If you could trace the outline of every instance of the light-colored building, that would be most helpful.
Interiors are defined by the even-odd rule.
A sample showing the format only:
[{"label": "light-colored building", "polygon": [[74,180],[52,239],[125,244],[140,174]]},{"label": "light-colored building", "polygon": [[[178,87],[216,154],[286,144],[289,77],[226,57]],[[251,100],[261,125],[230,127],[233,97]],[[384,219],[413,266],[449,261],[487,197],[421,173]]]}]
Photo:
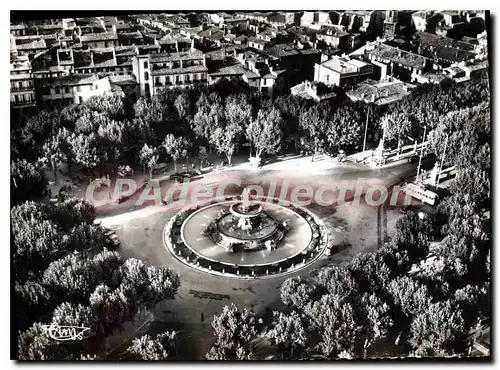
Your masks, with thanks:
[{"label": "light-colored building", "polygon": [[299,97],[308,100],[314,100],[315,102],[319,102],[335,98],[336,94],[332,91],[327,91],[323,92],[318,89],[317,83],[313,82],[306,81],[295,86],[290,89],[291,95]]},{"label": "light-colored building", "polygon": [[334,56],[333,58],[323,63],[315,65],[314,72],[314,81],[323,83],[329,86],[333,85],[342,86],[354,84],[373,75],[374,69],[372,64],[364,62],[360,60]]},{"label": "light-colored building", "polygon": [[173,53],[163,53],[135,56],[133,60],[133,73],[139,85],[141,95],[155,95],[159,90],[164,88],[183,87],[191,86],[195,84],[207,84],[208,72],[204,53],[196,49],[192,46],[188,51],[177,52]]},{"label": "light-colored building", "polygon": [[21,57],[16,57],[11,60],[10,73],[10,103],[12,108],[21,108],[36,106],[36,99],[34,83],[31,65],[27,56],[19,56]]},{"label": "light-colored building", "polygon": [[325,25],[332,25],[330,17],[328,12],[318,11],[317,12],[305,11],[300,19],[300,25],[306,27],[314,29],[318,29]]},{"label": "light-colored building", "polygon": [[402,99],[411,93],[411,89],[415,87],[414,85],[408,84],[396,79],[390,79],[390,80],[379,82],[372,80],[366,80],[350,90],[346,91],[346,95],[353,101],[363,101],[366,103],[371,103],[380,106],[390,104]]},{"label": "light-colored building", "polygon": [[[392,76],[405,81],[415,81],[417,75],[422,73],[432,68],[433,64],[432,60],[418,54],[408,52],[392,46],[385,44],[381,41],[377,41],[372,43],[367,43],[364,49],[365,55],[369,58],[371,62],[378,62],[386,66],[385,73]],[[382,75],[380,79],[384,79],[386,75]]]}]

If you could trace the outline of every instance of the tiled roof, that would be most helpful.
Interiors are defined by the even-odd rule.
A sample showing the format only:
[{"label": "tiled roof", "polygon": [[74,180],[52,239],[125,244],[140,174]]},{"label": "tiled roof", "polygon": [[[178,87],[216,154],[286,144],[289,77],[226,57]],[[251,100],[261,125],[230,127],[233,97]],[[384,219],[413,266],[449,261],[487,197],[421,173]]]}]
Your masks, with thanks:
[{"label": "tiled roof", "polygon": [[136,84],[136,80],[134,76],[132,75],[113,75],[109,77],[110,82],[114,84],[123,85]]},{"label": "tiled roof", "polygon": [[149,58],[152,63],[159,63],[168,61],[187,60],[191,60],[202,59],[205,55],[200,51],[195,49],[195,50],[184,52],[169,53],[149,54]]},{"label": "tiled roof", "polygon": [[420,69],[424,67],[426,62],[426,58],[417,54],[412,53],[384,44],[380,44],[372,50],[367,50],[367,53],[373,55],[382,59],[410,67]]},{"label": "tiled roof", "polygon": [[455,40],[450,38],[437,35],[425,32],[416,32],[414,36],[415,40],[419,42],[423,47],[427,47],[432,46],[435,48],[443,47],[454,48],[458,48],[462,50],[469,51],[474,51],[476,45],[463,41]]},{"label": "tiled roof", "polygon": [[117,34],[118,39],[142,39],[143,37],[143,35],[138,31],[134,32],[130,32],[122,33]]},{"label": "tiled roof", "polygon": [[295,47],[293,44],[277,44],[275,45],[265,49],[264,52],[265,53],[271,56],[278,57],[283,57],[295,55],[301,54],[300,53]]},{"label": "tiled roof", "polygon": [[45,41],[46,40],[40,39],[42,40],[36,40],[29,43],[21,44],[20,44],[16,46],[17,50],[28,50],[43,49],[47,48]]},{"label": "tiled roof", "polygon": [[100,33],[94,33],[83,35],[81,37],[81,41],[84,42],[100,41],[111,40],[117,40],[118,38],[117,34],[114,32],[104,32]]},{"label": "tiled roof", "polygon": [[377,105],[385,105],[401,99],[410,93],[409,91],[405,90],[405,84],[400,81],[376,83],[375,81],[368,80],[363,83],[359,84],[354,90],[345,92],[347,96],[354,100],[358,100],[371,101],[373,94],[375,98],[374,103]]},{"label": "tiled roof", "polygon": [[285,23],[286,19],[285,15],[277,13],[278,14],[273,14],[268,16],[267,18],[269,22],[284,23]]},{"label": "tiled roof", "polygon": [[88,74],[84,75],[64,76],[45,80],[42,85],[44,87],[74,86],[79,85],[87,85],[99,80],[97,76],[93,74]]},{"label": "tiled roof", "polygon": [[187,73],[192,73],[207,72],[208,70],[205,66],[201,65],[202,66],[196,65],[195,66],[191,66],[180,68],[171,68],[173,69],[166,68],[158,69],[151,72],[151,75],[155,76],[160,75],[169,75]]},{"label": "tiled roof", "polygon": [[246,71],[246,70],[241,64],[237,63],[233,64],[224,66],[219,68],[215,71],[209,73],[210,76],[215,77],[225,76],[244,75]]},{"label": "tiled roof", "polygon": [[299,52],[304,55],[314,54],[318,54],[322,53],[318,50],[314,48],[309,48],[307,49],[300,49]]}]

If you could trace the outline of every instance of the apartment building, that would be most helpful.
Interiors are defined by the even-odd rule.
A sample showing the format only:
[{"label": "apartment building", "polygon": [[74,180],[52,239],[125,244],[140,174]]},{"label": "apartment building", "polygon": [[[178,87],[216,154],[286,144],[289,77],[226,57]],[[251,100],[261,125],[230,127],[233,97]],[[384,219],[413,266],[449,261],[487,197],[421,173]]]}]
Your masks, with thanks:
[{"label": "apartment building", "polygon": [[342,57],[334,56],[333,58],[323,63],[315,65],[314,81],[323,83],[329,86],[333,85],[342,86],[354,84],[373,75],[374,69],[373,65],[356,59],[350,59],[347,57]]},{"label": "apartment building", "polygon": [[11,107],[18,109],[21,108],[31,107],[36,105],[36,99],[34,83],[31,64],[27,56],[19,56],[11,58],[10,75],[10,101]]},{"label": "apartment building", "polygon": [[188,51],[142,55],[135,56],[132,63],[133,73],[139,85],[141,95],[150,96],[155,95],[159,89],[167,88],[191,86],[194,84],[207,84],[207,71],[206,62],[204,53],[196,49],[192,46]]}]

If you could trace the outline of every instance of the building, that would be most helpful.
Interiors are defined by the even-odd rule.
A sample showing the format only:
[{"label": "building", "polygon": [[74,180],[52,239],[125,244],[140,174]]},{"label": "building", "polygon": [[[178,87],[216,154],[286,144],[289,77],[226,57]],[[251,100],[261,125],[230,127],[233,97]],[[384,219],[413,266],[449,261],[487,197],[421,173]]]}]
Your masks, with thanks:
[{"label": "building", "polygon": [[355,84],[373,75],[374,69],[373,65],[356,59],[351,59],[347,57],[339,57],[335,56],[323,63],[314,65],[314,81],[323,83],[328,86],[342,86]]},{"label": "building", "polygon": [[416,80],[416,75],[421,74],[426,71],[433,68],[433,60],[427,58],[423,56],[403,50],[399,48],[387,45],[380,41],[372,43],[368,43],[365,46],[365,54],[371,62],[373,64],[381,68],[380,79],[385,79],[386,75],[390,75],[404,81],[412,81]]},{"label": "building", "polygon": [[191,86],[195,84],[207,84],[208,80],[206,62],[204,53],[191,46],[190,50],[170,53],[163,53],[135,56],[132,63],[133,73],[139,85],[141,95],[151,96],[156,94],[160,89],[167,88]]},{"label": "building", "polygon": [[371,103],[380,106],[390,104],[402,99],[411,93],[411,89],[416,86],[408,84],[396,79],[392,79],[387,81],[379,82],[372,80],[367,80],[352,88],[352,90],[346,91],[346,95],[353,101],[363,101],[366,103]]},{"label": "building", "polygon": [[119,41],[118,36],[115,29],[110,32],[92,33],[81,35],[80,40],[81,44],[90,48],[105,48],[117,46],[119,45]]},{"label": "building", "polygon": [[317,40],[322,41],[331,47],[337,48],[346,52],[349,51],[350,47],[349,42],[349,38],[350,34],[347,32],[341,31],[334,27],[323,27],[317,32],[316,36]]},{"label": "building", "polygon": [[329,13],[321,11],[313,12],[305,11],[300,18],[300,26],[315,29],[320,29],[323,25],[332,25],[330,18]]},{"label": "building", "polygon": [[269,65],[268,72],[263,75],[260,80],[260,86],[259,90],[262,95],[270,98],[274,98],[285,90],[287,85],[285,81],[288,75],[286,69],[275,69]]},{"label": "building", "polygon": [[336,94],[332,91],[321,87],[315,82],[306,81],[295,86],[290,89],[291,95],[299,97],[308,100],[314,100],[315,102],[319,102],[329,100],[335,98]]},{"label": "building", "polygon": [[314,65],[321,62],[321,52],[313,48],[300,48],[297,44],[288,43],[284,44],[277,44],[265,49],[263,53],[273,60],[282,68],[288,71],[288,75],[290,87],[304,80],[312,80],[314,76]]},{"label": "building", "polygon": [[20,108],[32,107],[36,105],[36,99],[34,81],[32,71],[31,64],[27,56],[15,56],[11,58],[10,73],[10,101],[11,107],[19,109]]}]

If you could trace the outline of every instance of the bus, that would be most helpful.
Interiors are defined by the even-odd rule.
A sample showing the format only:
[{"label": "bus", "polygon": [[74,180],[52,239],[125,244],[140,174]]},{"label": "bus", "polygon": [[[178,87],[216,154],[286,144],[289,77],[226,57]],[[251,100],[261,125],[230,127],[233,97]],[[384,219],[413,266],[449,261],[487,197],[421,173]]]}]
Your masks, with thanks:
[{"label": "bus", "polygon": [[414,198],[419,200],[424,203],[432,205],[436,204],[438,200],[438,195],[435,193],[420,186],[416,184],[411,183],[406,185],[403,189],[404,192]]}]

